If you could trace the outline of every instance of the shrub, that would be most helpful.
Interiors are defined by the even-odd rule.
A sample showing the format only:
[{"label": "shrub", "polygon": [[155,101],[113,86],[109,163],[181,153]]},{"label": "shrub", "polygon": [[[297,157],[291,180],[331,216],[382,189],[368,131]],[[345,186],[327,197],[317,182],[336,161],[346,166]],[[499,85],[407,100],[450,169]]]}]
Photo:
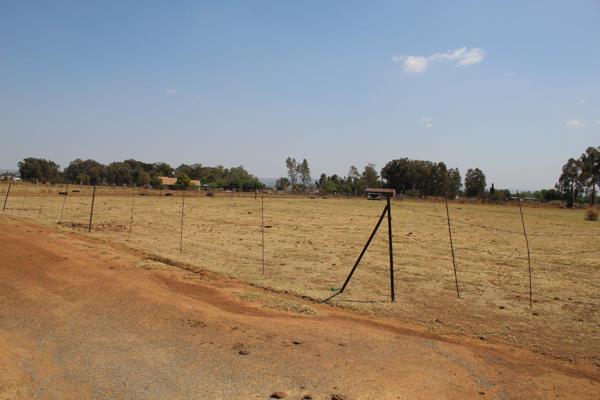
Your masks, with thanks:
[{"label": "shrub", "polygon": [[598,221],[598,213],[595,207],[591,207],[587,209],[585,213],[585,220],[588,221]]}]

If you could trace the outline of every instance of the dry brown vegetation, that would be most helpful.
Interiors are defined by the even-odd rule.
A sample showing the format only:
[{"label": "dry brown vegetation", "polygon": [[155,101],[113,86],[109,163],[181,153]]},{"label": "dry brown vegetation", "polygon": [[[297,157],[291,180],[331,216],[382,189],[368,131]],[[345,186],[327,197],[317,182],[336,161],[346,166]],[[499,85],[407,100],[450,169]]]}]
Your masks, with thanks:
[{"label": "dry brown vegetation", "polygon": [[[386,227],[382,227],[345,293],[332,300],[332,304],[363,312],[380,314],[423,324],[436,333],[474,336],[486,340],[504,342],[578,362],[600,363],[600,243],[600,225],[583,221],[581,211],[525,207],[524,214],[531,248],[533,272],[533,308],[529,309],[527,255],[518,208],[510,205],[450,204],[461,298],[456,297],[444,207],[442,202],[394,201],[393,219],[397,298],[395,304],[389,301]],[[285,291],[314,299],[325,299],[341,286],[384,206],[383,202],[354,199],[290,198],[268,195],[264,199],[266,274],[262,276],[261,225],[261,200],[253,195],[226,194],[208,197],[204,193],[186,194],[183,234],[183,254],[179,255],[181,193],[170,196],[135,196],[131,239],[127,241],[132,197],[131,190],[98,188],[91,236],[104,240],[121,243],[188,268],[211,270],[278,291]],[[74,230],[86,234],[92,189],[83,187],[79,193],[69,193],[65,206],[63,220],[59,220],[64,197],[57,194],[63,189],[21,184],[13,185],[5,213],[28,218],[64,230]],[[1,185],[0,190],[2,202],[8,185]]]},{"label": "dry brown vegetation", "polygon": [[587,209],[585,213],[585,220],[588,221],[598,221],[598,213],[595,207],[591,207]]}]

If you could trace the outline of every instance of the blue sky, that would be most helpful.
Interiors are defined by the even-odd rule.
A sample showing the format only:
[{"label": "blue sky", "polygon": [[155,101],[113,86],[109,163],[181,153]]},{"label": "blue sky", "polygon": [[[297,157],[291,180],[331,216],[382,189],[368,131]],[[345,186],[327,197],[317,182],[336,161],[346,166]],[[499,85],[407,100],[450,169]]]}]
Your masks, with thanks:
[{"label": "blue sky", "polygon": [[242,2],[72,1],[0,1],[0,168],[12,168],[25,156],[52,158],[64,167],[73,158],[93,158],[103,162],[133,158],[149,161],[166,161],[175,166],[182,162],[232,166],[242,165],[261,178],[285,175],[285,157],[308,158],[315,178],[322,172],[345,174],[352,163],[361,168],[370,161],[380,168],[389,160],[404,157],[442,161],[465,172],[468,167],[480,167],[497,187],[537,188],[553,186],[566,159],[580,154],[590,145],[600,144],[600,1],[371,1],[246,1]]}]

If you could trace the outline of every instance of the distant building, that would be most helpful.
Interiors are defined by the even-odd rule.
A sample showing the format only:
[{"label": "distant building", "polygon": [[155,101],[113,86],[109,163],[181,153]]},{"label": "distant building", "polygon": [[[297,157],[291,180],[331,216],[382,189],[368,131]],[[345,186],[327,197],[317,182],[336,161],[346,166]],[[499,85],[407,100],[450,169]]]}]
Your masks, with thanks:
[{"label": "distant building", "polygon": [[[161,176],[163,177],[159,177],[162,187],[167,189],[174,190],[180,189],[180,187],[177,183],[177,178],[173,177],[167,177]],[[190,188],[197,189],[201,188],[201,184],[200,180],[190,180]]]},{"label": "distant building", "polygon": [[11,174],[9,175],[0,175],[0,181],[14,181],[16,182],[21,181],[21,178]]},{"label": "distant building", "polygon": [[161,176],[159,178],[161,185],[165,188],[171,188],[176,186],[177,182],[177,178],[171,177],[167,177]]},{"label": "distant building", "polygon": [[[523,197],[525,198],[520,198],[520,200],[523,202],[540,202],[541,200],[537,198],[533,197]],[[508,198],[511,201],[517,201],[518,203],[519,199],[519,197],[515,196],[512,196]]]}]

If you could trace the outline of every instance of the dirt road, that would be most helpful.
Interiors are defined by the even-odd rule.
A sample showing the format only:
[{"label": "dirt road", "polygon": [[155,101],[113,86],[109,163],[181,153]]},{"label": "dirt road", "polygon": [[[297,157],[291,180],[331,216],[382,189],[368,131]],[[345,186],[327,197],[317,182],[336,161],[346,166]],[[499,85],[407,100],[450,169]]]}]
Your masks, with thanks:
[{"label": "dirt road", "polygon": [[593,399],[600,393],[600,369],[594,366],[574,364],[498,344],[452,336],[439,337],[418,326],[409,326],[394,320],[357,314],[252,287],[234,280],[207,273],[194,273],[113,244],[74,234],[63,233],[14,218],[0,217],[0,399],[268,399],[275,391],[289,398],[331,399],[334,394],[345,399],[511,399],[554,398]]}]

